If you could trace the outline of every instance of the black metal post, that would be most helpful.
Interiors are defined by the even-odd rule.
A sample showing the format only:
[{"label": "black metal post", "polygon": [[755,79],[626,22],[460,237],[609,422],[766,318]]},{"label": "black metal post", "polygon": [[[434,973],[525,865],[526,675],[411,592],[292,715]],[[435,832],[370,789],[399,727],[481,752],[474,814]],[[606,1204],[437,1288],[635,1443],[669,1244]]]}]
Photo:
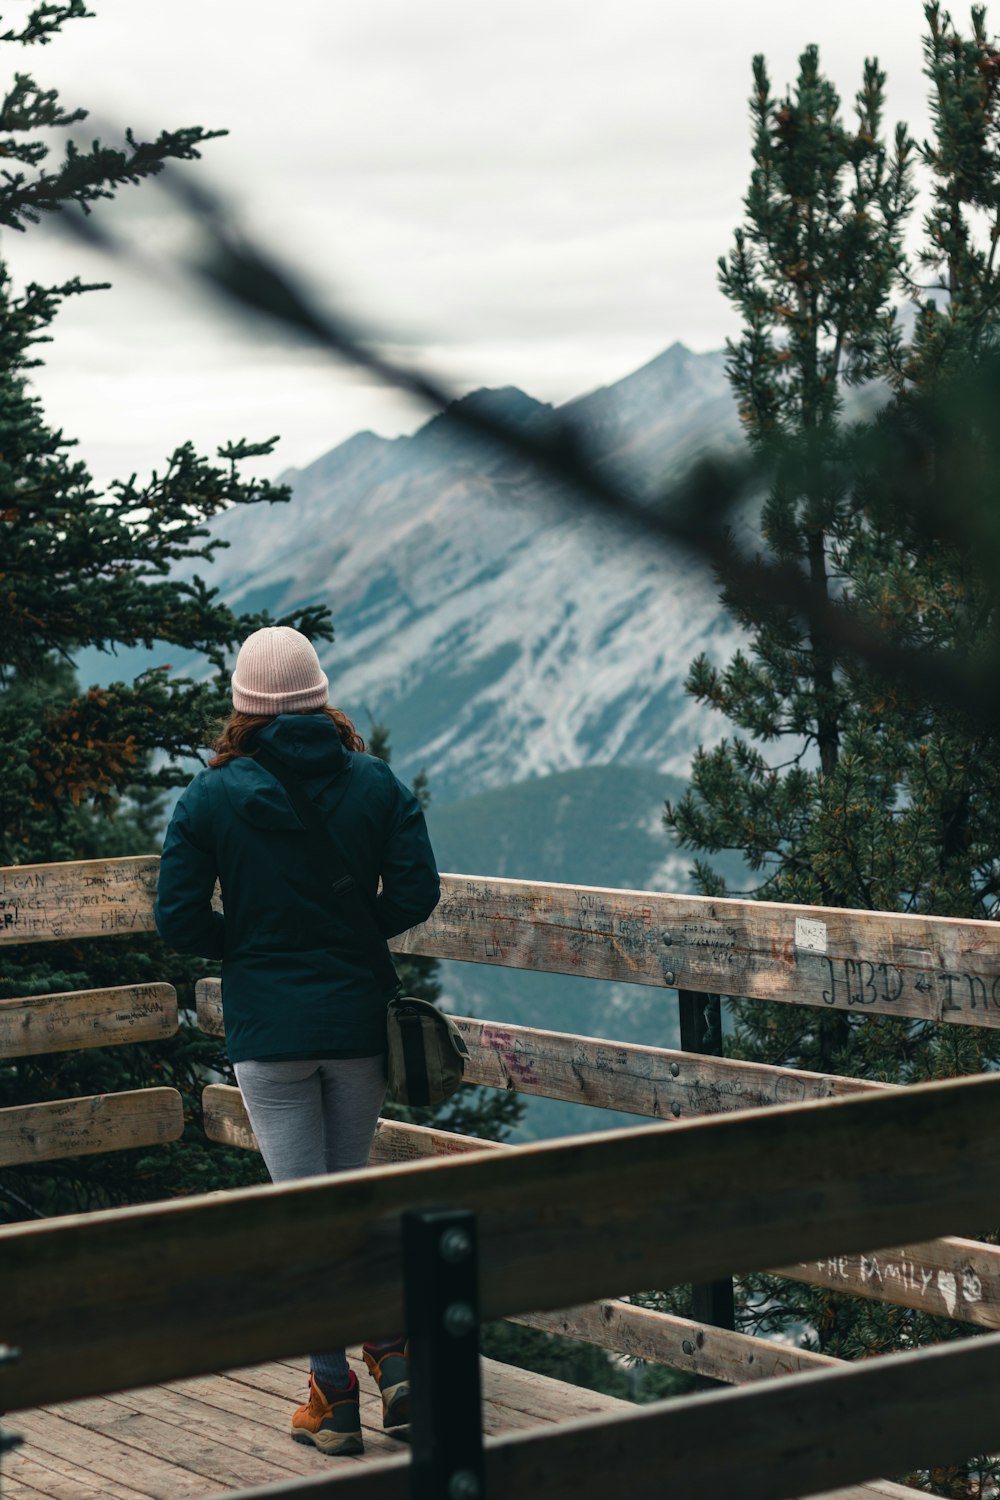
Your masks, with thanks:
[{"label": "black metal post", "polygon": [[[720,996],[678,990],[681,1050],[713,1056],[723,1056]],[[721,1280],[692,1287],[693,1319],[721,1328],[735,1329],[734,1289],[732,1279]],[[705,1386],[721,1384],[703,1377]]]},{"label": "black metal post", "polygon": [[412,1466],[410,1500],[485,1500],[479,1356],[479,1312],[476,1216],[472,1211],[409,1211],[402,1216],[402,1240],[406,1318],[410,1346]]},{"label": "black metal post", "polygon": [[[23,1443],[23,1438],[20,1434],[5,1433],[0,1429],[0,1460],[3,1454],[13,1450]],[[0,1365],[15,1362],[20,1356],[20,1350],[11,1346],[0,1344]]]}]

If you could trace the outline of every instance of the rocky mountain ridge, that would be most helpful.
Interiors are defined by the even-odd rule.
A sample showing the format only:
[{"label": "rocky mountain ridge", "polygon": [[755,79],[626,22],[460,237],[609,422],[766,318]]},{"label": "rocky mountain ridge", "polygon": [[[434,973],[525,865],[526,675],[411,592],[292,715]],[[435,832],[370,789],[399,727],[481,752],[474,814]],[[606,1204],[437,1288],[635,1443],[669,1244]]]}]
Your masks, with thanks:
[{"label": "rocky mountain ridge", "polygon": [[[292,505],[227,512],[213,523],[212,532],[229,543],[212,570],[233,608],[280,610],[319,599],[333,608],[338,640],[320,652],[335,700],[363,725],[372,717],[391,725],[398,769],[405,776],[426,765],[438,800],[450,802],[487,789],[588,765],[623,763],[684,775],[696,743],[716,728],[682,691],[689,659],[709,642],[725,654],[736,639],[711,586],[685,559],[661,553],[578,506],[518,458],[471,440],[446,411],[409,436],[389,440],[361,432],[306,468],[284,476],[293,488]],[[722,354],[693,354],[677,343],[640,371],[559,408],[592,458],[642,492],[667,483],[708,447],[727,449],[739,440]],[[463,399],[508,422],[530,426],[551,420],[552,408],[513,388],[478,391]]]}]

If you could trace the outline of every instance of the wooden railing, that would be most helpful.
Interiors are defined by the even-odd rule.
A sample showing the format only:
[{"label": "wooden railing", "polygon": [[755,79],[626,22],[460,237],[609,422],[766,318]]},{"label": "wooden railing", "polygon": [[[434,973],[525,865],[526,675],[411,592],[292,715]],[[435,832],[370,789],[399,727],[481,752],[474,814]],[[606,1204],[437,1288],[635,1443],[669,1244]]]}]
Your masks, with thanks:
[{"label": "wooden railing", "polygon": [[[492,1318],[592,1299],[635,1285],[670,1284],[822,1253],[985,1222],[1000,1195],[1000,1078],[990,1077],[624,1131],[450,1159],[390,1165],[367,1172],[0,1229],[0,1266],[5,1292],[0,1333],[24,1351],[16,1373],[0,1369],[0,1407],[20,1408],[292,1354],[313,1343],[355,1342],[373,1326],[403,1321],[398,1221],[403,1211],[447,1204],[478,1214],[481,1314]],[[711,1490],[777,1500],[922,1464],[960,1460],[995,1443],[1000,1334],[678,1403],[544,1437],[532,1433],[499,1440],[488,1451],[487,1472],[499,1496],[515,1483],[527,1494],[604,1495],[613,1469],[619,1483],[672,1482],[682,1494]],[[405,1494],[405,1468],[351,1477],[366,1495]],[[330,1275],[330,1244],[338,1246],[336,1277]]]},{"label": "wooden railing", "polygon": [[[19,1310],[0,1317],[0,1337],[26,1350],[6,1404],[23,1406],[297,1351],[315,1340],[315,1303],[283,1295],[272,1317],[270,1296],[285,1234],[294,1222],[297,1269],[302,1267],[301,1225],[308,1225],[317,1276],[330,1233],[343,1245],[351,1305],[329,1309],[328,1343],[359,1336],[376,1306],[381,1323],[401,1317],[396,1223],[402,1210],[428,1201],[475,1208],[483,1230],[483,1309],[739,1385],[794,1371],[793,1391],[764,1388],[696,1399],[731,1403],[716,1416],[756,1434],[731,1469],[692,1468],[692,1489],[730,1482],[744,1495],[776,1496],[953,1458],[996,1444],[975,1398],[926,1423],[884,1426],[877,1456],[850,1435],[851,1466],[837,1456],[802,1479],[789,1454],[763,1451],[769,1423],[788,1420],[823,1444],[823,1403],[860,1401],[862,1376],[894,1411],[893,1389],[919,1393],[922,1381],[1000,1374],[993,1338],[847,1367],[826,1357],[631,1306],[614,1295],[632,1288],[704,1280],[784,1264],[782,1275],[1000,1328],[1000,1249],[977,1240],[927,1237],[994,1223],[1000,1148],[990,1141],[999,1079],[899,1089],[870,1082],[458,1017],[470,1050],[469,1082],[632,1112],[666,1124],[555,1145],[506,1147],[383,1120],[372,1151],[379,1173],[0,1230],[0,1273]],[[400,939],[397,951],[838,1009],[989,1026],[1000,1024],[1000,929],[978,922],[445,876],[442,901],[429,922]],[[157,860],[144,857],[0,871],[0,945],[150,930]],[[157,1038],[176,1030],[176,997],[167,985],[0,1002],[0,1057]],[[0,1110],[0,1164],[177,1138],[181,1101],[168,1089]],[[687,1426],[673,1411],[626,1417],[639,1483],[643,1444],[669,1442],[682,1486]],[[256,1149],[237,1089],[206,1088],[205,1125],[209,1137]],[[533,1437],[494,1446],[491,1473],[513,1484],[549,1465]],[[199,1024],[222,1034],[218,981],[198,985]],[[86,1350],[100,1323],[116,1330],[95,1378]],[[752,1451],[781,1478],[747,1489]],[[402,1494],[394,1465],[365,1492]],[[601,1468],[595,1425],[591,1469],[575,1481],[582,1496]],[[155,1250],[156,1286],[141,1275],[142,1256]],[[852,1494],[909,1494],[879,1481]],[[68,1315],[82,1282],[92,1289],[78,1316]],[[256,1319],[254,1295],[268,1304]]]},{"label": "wooden railing", "polygon": [[[443,878],[441,901],[429,920],[394,942],[398,952],[837,1009],[987,1026],[1000,1026],[1000,944],[992,922],[810,907],[450,875]],[[158,859],[152,855],[137,858],[21,867],[0,872],[0,943],[45,941],[151,930]]]},{"label": "wooden railing", "polygon": [[[37,1103],[0,1109],[0,1168],[179,1140],[183,1130],[183,1107],[178,1090],[163,1087]],[[177,993],[169,984],[147,984],[0,1001],[0,1059],[159,1039],[178,1032]]]}]

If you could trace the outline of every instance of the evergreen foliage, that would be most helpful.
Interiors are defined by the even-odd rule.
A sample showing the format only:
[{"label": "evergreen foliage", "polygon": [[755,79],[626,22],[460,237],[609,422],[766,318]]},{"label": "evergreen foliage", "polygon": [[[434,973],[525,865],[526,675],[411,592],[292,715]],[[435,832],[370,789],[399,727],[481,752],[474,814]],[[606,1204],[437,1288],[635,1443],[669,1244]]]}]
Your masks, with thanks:
[{"label": "evergreen foliage", "polygon": [[[720,283],[742,318],[743,334],[729,346],[729,371],[751,446],[771,477],[758,522],[765,555],[806,578],[846,620],[932,662],[944,650],[961,663],[998,640],[995,422],[1000,182],[996,109],[1000,56],[986,34],[984,8],[974,8],[968,37],[934,4],[926,6],[925,62],[931,90],[934,137],[917,150],[902,126],[891,149],[881,140],[883,74],[869,61],[850,130],[812,47],[802,57],[796,90],[784,100],[772,98],[762,58],[755,61],[753,173],[734,252],[720,263]],[[767,900],[983,918],[995,914],[1000,864],[1000,747],[978,704],[948,705],[860,664],[792,608],[727,591],[723,601],[747,632],[749,646],[721,668],[702,655],[691,666],[687,690],[733,722],[733,735],[695,757],[690,790],[664,814],[680,845],[698,852],[695,879],[706,895],[726,891],[710,857],[725,849],[742,854],[757,880],[751,895]],[[729,1053],[768,1062],[905,1083],[981,1070],[1000,1062],[1000,1033],[758,1002],[735,1001]],[[967,1326],[755,1276],[742,1289],[746,1328],[808,1337],[827,1352],[848,1357],[969,1333]],[[903,255],[902,234],[914,197],[912,174],[917,157],[932,171],[932,200],[915,266],[933,282],[920,287]],[[943,1495],[971,1495],[992,1466],[973,1464],[923,1478]],[[917,303],[915,328],[908,342],[889,300],[902,289]],[[865,382],[884,405],[859,418],[859,397],[844,412],[848,388]]]},{"label": "evergreen foliage", "polygon": [[[0,793],[0,864],[19,864],[155,851],[167,792],[189,779],[189,765],[229,709],[226,657],[266,616],[235,616],[200,577],[184,583],[167,577],[176,564],[213,556],[204,522],[228,505],[288,501],[287,490],[240,475],[244,461],[269,452],[274,443],[226,443],[210,461],[184,442],[146,483],[132,476],[99,493],[64,433],[48,425],[28,382],[62,301],[92,289],[77,279],[54,288],[31,284],[19,291],[0,265],[0,737],[4,746],[4,775]],[[154,980],[174,982],[186,1012],[180,1035],[172,1042],[55,1054],[0,1064],[0,1105],[10,1105],[159,1084],[175,1085],[185,1098],[185,1139],[171,1146],[46,1163],[0,1174],[0,1216],[12,1218],[144,1201],[263,1178],[258,1159],[203,1141],[199,1098],[206,1071],[229,1076],[220,1045],[192,1025],[194,965],[146,936],[3,949],[0,997]],[[197,158],[199,144],[217,134],[197,128],[163,132],[153,143],[127,137],[124,151],[94,143],[86,150],[70,134],[64,157],[53,171],[46,167],[53,127],[71,132],[85,115],[19,72],[0,107],[0,136],[4,158],[19,165],[0,174],[0,224],[20,229],[71,203],[89,212],[127,183],[139,183],[169,162]],[[139,644],[200,653],[215,671],[206,681],[175,679],[167,667],[106,688],[78,685],[73,660],[83,648],[110,650]],[[14,44],[45,43],[63,24],[89,15],[80,2],[36,6],[20,29],[0,38]],[[313,636],[331,636],[328,610],[314,606],[282,620]]]}]

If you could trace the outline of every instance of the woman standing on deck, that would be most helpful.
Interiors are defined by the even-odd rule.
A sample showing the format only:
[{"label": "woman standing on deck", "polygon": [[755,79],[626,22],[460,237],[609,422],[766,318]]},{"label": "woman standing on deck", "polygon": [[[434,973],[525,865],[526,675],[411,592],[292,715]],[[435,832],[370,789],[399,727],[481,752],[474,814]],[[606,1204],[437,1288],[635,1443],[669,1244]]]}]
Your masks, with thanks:
[{"label": "woman standing on deck", "polygon": [[[426,919],[439,898],[439,881],[420,805],[383,762],[364,753],[364,743],[345,714],[328,705],[328,682],[310,640],[288,626],[257,630],[241,646],[232,680],[233,712],[223,729],[210,762],[181,795],[165,838],[155,911],[159,935],[181,952],[222,959],[222,989],[227,1045],[249,1117],[273,1182],[365,1167],[385,1090],[386,994],[346,911],[309,854],[309,840],[282,783],[254,757],[262,747],[307,794],[363,895],[372,901],[379,930],[386,939]],[[358,1381],[340,1349],[311,1355],[309,1400],[292,1416],[292,1437],[333,1455],[362,1452]],[[364,1345],[364,1359],[382,1394],[384,1426],[397,1427],[409,1421],[408,1349],[403,1337]],[[217,878],[222,886],[225,916],[210,907]]]}]

